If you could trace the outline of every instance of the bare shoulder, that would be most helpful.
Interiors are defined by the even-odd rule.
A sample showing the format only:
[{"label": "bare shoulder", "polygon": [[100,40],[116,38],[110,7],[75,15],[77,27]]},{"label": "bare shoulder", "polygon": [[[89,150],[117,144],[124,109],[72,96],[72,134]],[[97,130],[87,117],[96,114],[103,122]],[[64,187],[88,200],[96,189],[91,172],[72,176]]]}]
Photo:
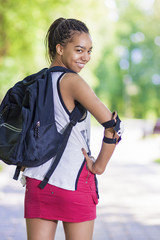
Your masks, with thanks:
[{"label": "bare shoulder", "polygon": [[86,89],[88,91],[92,91],[91,87],[90,87],[85,79],[84,79],[78,74],[71,73],[67,73],[66,75],[65,73],[64,80],[65,83],[64,84],[68,85],[68,86],[72,92],[72,94],[74,90],[74,93],[83,91]]},{"label": "bare shoulder", "polygon": [[111,118],[111,113],[108,108],[104,105],[96,95],[92,89],[88,84],[80,75],[72,73],[68,73],[63,76],[61,84],[63,85],[63,89],[65,89],[65,95],[67,92],[67,97],[77,101],[81,103],[100,123],[104,122],[108,119],[109,121]]},{"label": "bare shoulder", "polygon": [[83,95],[86,90],[88,93],[91,92],[93,93],[93,92],[91,88],[87,83],[80,75],[72,73],[69,73],[65,74],[61,81],[61,85],[76,101],[79,94],[82,95]]},{"label": "bare shoulder", "polygon": [[69,85],[70,83],[73,84],[78,85],[76,84],[80,85],[78,84],[82,83],[86,84],[85,83],[87,84],[85,80],[78,74],[72,73],[67,73],[67,75],[66,73],[62,79],[62,81],[64,81],[68,83]]}]

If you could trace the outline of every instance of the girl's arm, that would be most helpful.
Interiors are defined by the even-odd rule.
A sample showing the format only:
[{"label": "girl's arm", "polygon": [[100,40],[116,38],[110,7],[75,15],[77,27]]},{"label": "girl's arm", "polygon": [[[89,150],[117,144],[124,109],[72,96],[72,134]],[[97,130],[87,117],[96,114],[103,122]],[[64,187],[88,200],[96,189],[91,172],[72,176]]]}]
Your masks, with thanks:
[{"label": "girl's arm", "polygon": [[[72,98],[73,102],[76,100],[84,106],[97,120],[100,124],[101,124],[108,121],[112,119],[116,122],[116,118],[117,114],[112,115],[111,111],[102,103],[89,86],[79,75],[75,74],[66,74],[65,79],[63,83],[63,89],[65,89],[65,93],[63,95],[68,99]],[[103,140],[101,149],[99,154],[95,162],[94,163],[93,159],[88,156],[86,151],[84,148],[82,151],[86,159],[87,163],[87,165],[90,171],[96,174],[102,174],[104,171],[108,162],[112,155],[116,146],[116,144],[111,144],[105,143]],[[112,139],[117,137],[117,141],[119,137],[117,134],[113,129],[114,128],[108,128],[104,130],[104,136]]]}]

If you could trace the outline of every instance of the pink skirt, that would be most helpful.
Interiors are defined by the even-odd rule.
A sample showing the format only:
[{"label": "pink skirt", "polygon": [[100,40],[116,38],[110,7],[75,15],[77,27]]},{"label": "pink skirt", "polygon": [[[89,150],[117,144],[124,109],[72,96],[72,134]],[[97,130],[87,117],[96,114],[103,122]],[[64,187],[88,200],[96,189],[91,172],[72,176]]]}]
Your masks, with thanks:
[{"label": "pink skirt", "polygon": [[25,203],[25,211],[24,218],[40,218],[50,220],[60,220],[66,222],[80,222],[92,220],[96,219],[96,204],[98,203],[98,199],[96,191],[95,177],[92,173],[87,170],[86,164],[85,163],[79,178],[77,186],[77,190],[73,191],[67,190],[49,184],[48,183],[44,189],[40,189],[38,186],[41,181],[26,177],[27,184],[26,182]]}]

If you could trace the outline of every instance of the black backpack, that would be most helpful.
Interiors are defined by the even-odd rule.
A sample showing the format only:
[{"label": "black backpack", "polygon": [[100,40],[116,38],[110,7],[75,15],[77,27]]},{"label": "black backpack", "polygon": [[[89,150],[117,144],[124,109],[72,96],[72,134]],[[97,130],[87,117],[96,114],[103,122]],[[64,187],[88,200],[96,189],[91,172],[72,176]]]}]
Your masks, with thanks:
[{"label": "black backpack", "polygon": [[40,188],[44,188],[53,172],[58,164],[63,153],[73,126],[81,119],[85,112],[83,106],[76,102],[76,106],[70,115],[70,122],[62,134],[57,131],[54,114],[54,107],[51,72],[62,72],[62,75],[69,72],[76,73],[66,68],[60,67],[54,67],[49,69],[46,68],[35,74],[30,75],[23,80],[15,84],[6,94],[0,106],[0,159],[8,165],[16,165],[17,167],[13,178],[17,180],[22,166],[27,167],[35,167],[44,163],[55,156],[55,159],[52,165],[48,171],[44,179],[39,186]]}]

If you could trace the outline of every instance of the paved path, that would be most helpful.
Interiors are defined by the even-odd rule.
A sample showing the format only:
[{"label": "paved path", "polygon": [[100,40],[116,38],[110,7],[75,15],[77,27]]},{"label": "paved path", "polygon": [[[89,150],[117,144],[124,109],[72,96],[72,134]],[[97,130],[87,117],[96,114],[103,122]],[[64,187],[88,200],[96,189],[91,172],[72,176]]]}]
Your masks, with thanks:
[{"label": "paved path", "polygon": [[[160,240],[160,165],[153,163],[153,159],[160,157],[160,137],[156,136],[143,138],[142,125],[141,121],[131,121],[131,120],[126,123],[125,133],[122,141],[118,146],[111,160],[108,165],[106,172],[101,176],[98,177],[99,183],[100,198],[97,213],[97,219],[95,223],[94,240]],[[13,167],[7,167],[4,171],[0,173],[0,240],[26,240],[25,223],[23,217],[23,202],[24,188],[22,188],[20,183],[13,180],[12,181]],[[93,155],[97,156],[99,149],[96,147],[101,144],[102,132],[104,130],[97,128],[93,128],[92,143],[91,141]],[[56,240],[64,240],[62,224],[60,223],[57,230],[56,236]],[[148,130],[151,125],[146,124],[145,128]]]}]

